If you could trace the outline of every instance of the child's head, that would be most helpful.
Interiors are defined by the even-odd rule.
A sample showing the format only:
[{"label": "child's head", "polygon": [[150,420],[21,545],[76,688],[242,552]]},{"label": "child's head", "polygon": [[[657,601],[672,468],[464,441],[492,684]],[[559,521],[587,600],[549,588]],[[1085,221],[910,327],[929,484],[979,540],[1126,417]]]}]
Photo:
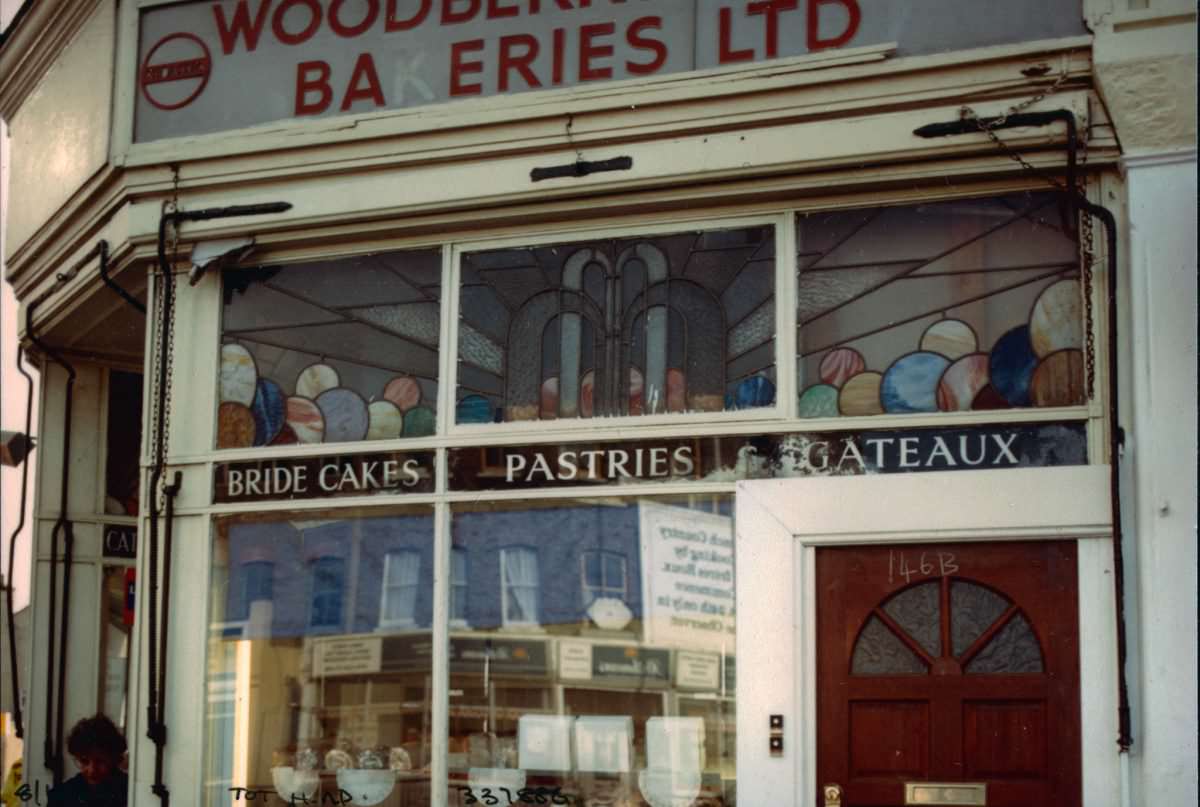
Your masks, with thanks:
[{"label": "child's head", "polygon": [[67,739],[67,749],[74,758],[81,773],[88,784],[94,786],[110,778],[119,768],[122,757],[126,749],[126,741],[117,727],[103,714],[80,720],[72,729]]}]

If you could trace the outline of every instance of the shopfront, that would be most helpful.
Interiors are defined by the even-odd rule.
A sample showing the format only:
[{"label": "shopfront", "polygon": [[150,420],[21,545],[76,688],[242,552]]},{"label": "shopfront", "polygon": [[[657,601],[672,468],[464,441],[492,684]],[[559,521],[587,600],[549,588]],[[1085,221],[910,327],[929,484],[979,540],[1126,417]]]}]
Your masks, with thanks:
[{"label": "shopfront", "polygon": [[[131,803],[242,804],[475,805],[1094,805],[1119,803],[1117,627],[1113,537],[1109,230],[1089,209],[1120,197],[1117,139],[1092,84],[1091,41],[1076,2],[995,16],[991,4],[939,3],[919,20],[888,3],[286,2],[101,3],[85,30],[115,40],[111,132],[126,204],[89,232],[114,244],[106,271],[147,303],[140,377],[104,371],[115,394],[143,395],[140,497],[110,471],[109,505],[137,517],[138,619],[129,675]],[[97,330],[140,317],[100,285],[90,298],[72,275],[65,282],[86,309],[106,294]],[[930,135],[923,126],[1053,111],[1057,117]],[[57,319],[43,333],[78,356],[86,347]],[[34,716],[34,733],[53,747],[55,730]],[[51,373],[46,401],[63,390]]]}]

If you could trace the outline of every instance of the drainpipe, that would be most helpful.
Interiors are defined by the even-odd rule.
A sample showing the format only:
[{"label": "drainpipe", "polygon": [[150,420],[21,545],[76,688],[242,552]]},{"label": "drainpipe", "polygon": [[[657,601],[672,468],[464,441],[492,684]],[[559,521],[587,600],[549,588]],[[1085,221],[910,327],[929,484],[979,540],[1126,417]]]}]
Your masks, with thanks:
[{"label": "drainpipe", "polygon": [[[34,325],[34,312],[52,293],[75,277],[80,268],[106,249],[106,243],[101,241],[67,272],[58,274],[54,286],[29,304],[26,310],[26,335],[48,358],[67,372],[68,376],[64,401],[63,444],[60,502],[60,514],[52,531],[50,565],[50,606],[48,616],[49,645],[48,656],[48,685],[46,703],[46,736],[43,748],[45,767],[52,771],[54,786],[62,783],[62,753],[66,687],[66,660],[70,622],[70,590],[74,545],[73,525],[68,516],[68,506],[70,475],[70,448],[73,393],[76,371],[57,351],[40,339]],[[64,536],[63,581],[62,605],[56,620],[58,542],[60,533]],[[56,669],[55,643],[56,633],[59,644]],[[57,671],[57,694],[54,682]]]},{"label": "drainpipe", "polygon": [[1042,112],[1011,114],[1002,118],[968,119],[928,125],[915,130],[914,134],[926,138],[1024,126],[1044,126],[1056,121],[1067,125],[1068,181],[1064,196],[1070,212],[1079,209],[1100,220],[1105,230],[1107,256],[1107,348],[1110,367],[1107,390],[1109,423],[1110,494],[1117,642],[1118,702],[1118,744],[1121,760],[1121,797],[1123,805],[1129,803],[1128,751],[1133,743],[1127,677],[1127,649],[1124,566],[1119,475],[1124,442],[1124,431],[1120,423],[1118,389],[1117,248],[1117,224],[1114,216],[1107,208],[1093,203],[1078,191],[1075,181],[1077,138],[1077,125],[1073,111],[1062,109]]},{"label": "drainpipe", "polygon": [[163,807],[169,807],[170,794],[163,777],[167,726],[165,722],[168,626],[170,585],[170,565],[173,537],[174,503],[182,484],[182,474],[176,471],[171,484],[163,486],[165,514],[162,621],[160,625],[158,613],[159,590],[158,555],[159,520],[157,494],[165,469],[166,423],[165,413],[168,376],[168,355],[173,324],[173,272],[166,253],[167,226],[177,228],[183,222],[285,212],[293,207],[290,203],[279,202],[200,209],[193,211],[177,210],[163,213],[158,226],[157,249],[158,266],[163,285],[163,308],[159,334],[157,396],[153,437],[153,467],[148,488],[149,503],[147,664],[149,697],[147,707],[147,735],[155,744],[154,781],[151,788]]},{"label": "drainpipe", "polygon": [[[23,528],[26,520],[27,488],[29,465],[28,452],[22,460],[22,472],[21,491],[19,503],[19,520],[9,539],[8,567],[7,571],[6,612],[8,624],[9,654],[14,724],[16,737],[21,740],[24,736],[23,718],[21,708],[19,672],[16,643],[14,605],[14,563],[16,538]],[[28,440],[30,434],[34,383],[32,377],[25,369],[22,362],[24,354],[22,346],[18,343],[16,359],[16,367],[27,383],[27,396],[25,412],[25,424],[23,433]]]}]

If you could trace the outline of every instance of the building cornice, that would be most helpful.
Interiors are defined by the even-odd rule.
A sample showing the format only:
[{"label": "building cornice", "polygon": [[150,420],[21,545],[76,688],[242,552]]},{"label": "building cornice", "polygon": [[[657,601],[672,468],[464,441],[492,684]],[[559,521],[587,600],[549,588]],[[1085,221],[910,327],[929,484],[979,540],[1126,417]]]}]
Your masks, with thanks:
[{"label": "building cornice", "polygon": [[18,25],[10,29],[0,51],[0,118],[11,121],[24,101],[38,84],[62,52],[100,5],[103,0],[41,0],[30,6]]}]

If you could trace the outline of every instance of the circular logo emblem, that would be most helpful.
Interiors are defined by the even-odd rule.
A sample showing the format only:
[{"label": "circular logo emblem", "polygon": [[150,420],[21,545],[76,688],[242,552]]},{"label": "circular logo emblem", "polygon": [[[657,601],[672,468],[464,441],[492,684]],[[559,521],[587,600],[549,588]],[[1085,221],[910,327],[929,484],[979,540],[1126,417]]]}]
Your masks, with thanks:
[{"label": "circular logo emblem", "polygon": [[162,110],[175,110],[190,104],[203,90],[208,82],[212,67],[211,55],[205,43],[193,34],[185,33],[175,33],[164,38],[152,47],[144,60],[140,73],[140,84],[143,95],[149,103]]}]

